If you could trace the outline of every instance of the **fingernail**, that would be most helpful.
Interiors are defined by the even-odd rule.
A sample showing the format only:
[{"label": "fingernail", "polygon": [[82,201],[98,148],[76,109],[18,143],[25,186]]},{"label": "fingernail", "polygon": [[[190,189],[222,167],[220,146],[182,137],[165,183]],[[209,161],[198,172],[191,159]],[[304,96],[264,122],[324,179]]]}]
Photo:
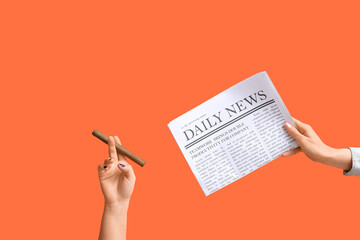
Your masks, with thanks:
[{"label": "fingernail", "polygon": [[108,166],[104,166],[105,170],[107,167]]},{"label": "fingernail", "polygon": [[285,124],[288,129],[290,129],[292,127],[287,121]]},{"label": "fingernail", "polygon": [[122,167],[124,167],[126,166],[120,163],[118,164]]}]

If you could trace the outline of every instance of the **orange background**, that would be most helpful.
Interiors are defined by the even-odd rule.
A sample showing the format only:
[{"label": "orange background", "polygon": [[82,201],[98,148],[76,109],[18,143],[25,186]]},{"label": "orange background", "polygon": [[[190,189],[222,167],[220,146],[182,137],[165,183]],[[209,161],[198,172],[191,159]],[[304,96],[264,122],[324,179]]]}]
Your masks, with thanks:
[{"label": "orange background", "polygon": [[358,1],[338,1],[212,1],[2,1],[0,5],[1,43],[0,47],[1,115],[1,231],[1,239],[97,239],[103,207],[103,199],[98,181],[97,165],[107,158],[107,146],[91,135],[94,127],[108,135],[118,135],[125,146],[146,160],[148,164],[143,168],[134,165],[137,180],[128,215],[128,239],[337,239],[357,236],[359,209],[359,178],[343,176],[341,170],[314,163],[301,154],[291,158],[280,158],[206,198],[167,127],[168,122],[238,82],[258,72],[266,70],[293,116],[312,125],[324,142],[334,147],[359,146],[360,132],[358,114],[360,36],[358,31],[360,18]]}]

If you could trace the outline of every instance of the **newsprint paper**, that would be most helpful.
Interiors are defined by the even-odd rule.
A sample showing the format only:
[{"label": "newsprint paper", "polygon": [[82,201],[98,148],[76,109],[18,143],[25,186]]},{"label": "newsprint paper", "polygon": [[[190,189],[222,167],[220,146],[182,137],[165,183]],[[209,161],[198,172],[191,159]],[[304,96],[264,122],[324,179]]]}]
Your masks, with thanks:
[{"label": "newsprint paper", "polygon": [[169,123],[168,126],[190,167],[206,196],[220,189],[279,157],[282,153],[298,147],[297,142],[288,134],[284,128],[285,121],[295,125],[286,107],[266,72],[261,72],[235,85],[179,117]]}]

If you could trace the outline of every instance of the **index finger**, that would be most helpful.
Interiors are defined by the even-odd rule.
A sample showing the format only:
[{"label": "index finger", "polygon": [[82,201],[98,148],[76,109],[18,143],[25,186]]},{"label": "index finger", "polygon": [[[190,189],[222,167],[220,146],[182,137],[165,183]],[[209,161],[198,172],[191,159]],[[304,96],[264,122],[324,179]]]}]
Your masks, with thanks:
[{"label": "index finger", "polygon": [[305,126],[305,123],[302,122],[297,119],[296,119],[293,117],[292,117],[297,127],[300,127],[301,129],[305,128],[306,124]]},{"label": "index finger", "polygon": [[298,120],[294,118],[293,119],[296,125],[297,126],[300,133],[308,137],[318,137],[314,130],[311,127],[311,126]]}]

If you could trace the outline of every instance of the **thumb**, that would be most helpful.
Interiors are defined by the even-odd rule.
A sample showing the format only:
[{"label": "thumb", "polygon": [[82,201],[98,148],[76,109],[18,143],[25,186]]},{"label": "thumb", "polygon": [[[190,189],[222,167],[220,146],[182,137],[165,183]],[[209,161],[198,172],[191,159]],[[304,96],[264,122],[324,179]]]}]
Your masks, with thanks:
[{"label": "thumb", "polygon": [[284,123],[286,131],[289,133],[290,137],[291,136],[299,143],[303,140],[305,136],[300,133],[296,128],[287,122]]}]

